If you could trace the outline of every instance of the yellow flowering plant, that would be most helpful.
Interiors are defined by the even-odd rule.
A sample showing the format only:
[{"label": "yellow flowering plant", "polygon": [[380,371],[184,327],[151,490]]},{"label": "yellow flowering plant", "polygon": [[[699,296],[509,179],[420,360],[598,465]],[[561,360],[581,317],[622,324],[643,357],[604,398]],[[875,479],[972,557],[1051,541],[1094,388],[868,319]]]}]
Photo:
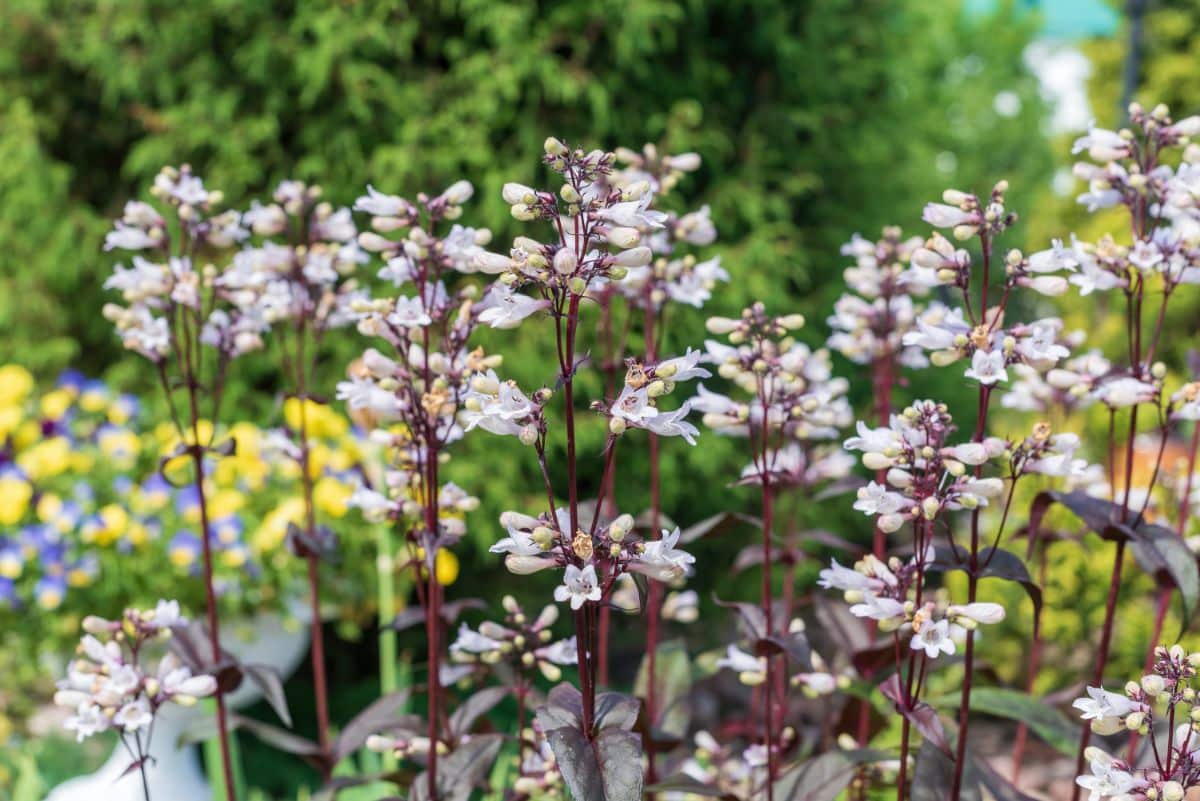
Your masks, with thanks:
[{"label": "yellow flowering plant", "polygon": [[[30,712],[18,699],[39,696],[26,692],[44,660],[67,658],[81,617],[98,610],[149,604],[161,597],[177,597],[187,610],[204,609],[203,584],[181,580],[200,571],[199,507],[175,428],[142,412],[136,400],[70,371],[43,392],[29,370],[11,363],[0,368],[0,651],[22,655],[27,670],[6,671],[0,683],[0,716],[16,724]],[[287,553],[288,527],[302,524],[304,514],[299,467],[276,453],[283,434],[243,420],[214,433],[237,444],[227,456],[210,455],[207,477],[216,586],[223,614],[247,617],[268,610],[289,615],[302,590],[304,567]],[[363,441],[348,420],[328,406],[310,403],[311,470],[315,505],[342,542],[342,563],[329,575],[327,603],[336,605],[341,625],[353,629],[375,610],[373,542],[352,519],[340,526],[364,463]],[[299,413],[295,401],[288,401],[282,410],[285,424]],[[211,424],[204,424],[201,436],[212,437]]]}]

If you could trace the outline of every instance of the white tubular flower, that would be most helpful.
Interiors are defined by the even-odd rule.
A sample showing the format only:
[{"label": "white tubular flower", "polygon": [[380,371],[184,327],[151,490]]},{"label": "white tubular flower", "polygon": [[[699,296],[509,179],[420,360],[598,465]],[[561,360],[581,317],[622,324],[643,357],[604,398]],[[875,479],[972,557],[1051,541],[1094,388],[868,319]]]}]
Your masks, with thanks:
[{"label": "white tubular flower", "polygon": [[1191,382],[1180,389],[1171,396],[1171,401],[1173,408],[1172,419],[1195,421],[1200,420],[1200,382]]},{"label": "white tubular flower", "polygon": [[573,564],[568,564],[564,574],[563,583],[555,589],[554,596],[555,600],[561,603],[569,601],[573,610],[578,610],[587,602],[597,602],[601,600],[602,595],[594,565],[589,563],[581,569]]},{"label": "white tubular flower", "polygon": [[965,618],[976,623],[989,624],[1000,623],[1005,617],[1005,608],[999,604],[986,602],[973,602],[962,605],[950,605],[947,610],[947,616],[953,618]]},{"label": "white tubular flower", "polygon": [[689,573],[696,557],[676,547],[681,535],[681,530],[677,527],[669,533],[664,529],[661,534],[661,539],[644,541],[642,552],[638,558],[630,564],[630,569],[659,581],[667,582],[675,580]]},{"label": "white tubular flower", "polygon": [[653,193],[647,192],[636,200],[619,202],[611,206],[596,211],[595,216],[619,226],[636,229],[651,229],[662,228],[667,218],[666,214],[649,208],[654,198]]},{"label": "white tubular flower", "polygon": [[935,622],[927,621],[913,635],[910,641],[911,649],[919,651],[923,650],[928,658],[936,658],[939,654],[954,655],[956,648],[950,632],[949,622],[945,619],[941,619]]},{"label": "white tubular flower", "polygon": [[380,493],[370,489],[362,485],[358,485],[346,503],[349,508],[358,508],[367,522],[378,523],[387,520],[399,510],[399,503],[391,500]]},{"label": "white tubular flower", "polygon": [[1124,695],[1110,692],[1098,687],[1087,687],[1088,697],[1076,699],[1071,706],[1080,712],[1081,719],[1091,722],[1093,730],[1102,735],[1112,734],[1122,729],[1124,718],[1141,707]]},{"label": "white tubular flower", "polygon": [[923,211],[922,218],[926,223],[939,228],[953,228],[963,225],[976,225],[980,220],[978,212],[966,212],[957,206],[941,203],[935,203],[931,202],[926,205]]},{"label": "white tubular flower", "polygon": [[482,654],[502,648],[501,642],[471,629],[466,623],[461,623],[455,642],[451,644],[449,649],[452,654],[461,653]]},{"label": "white tubular flower", "polygon": [[1008,376],[1005,368],[1006,357],[1003,351],[999,349],[988,352],[981,349],[975,351],[972,357],[972,367],[963,373],[967,378],[972,378],[987,386],[991,386],[1001,381],[1008,381]]},{"label": "white tubular flower", "polygon": [[695,622],[699,616],[699,596],[693,589],[677,592],[672,592],[668,594],[662,606],[661,614],[664,619],[686,624]]},{"label": "white tubular flower", "polygon": [[902,620],[905,616],[904,604],[895,599],[868,594],[863,597],[863,602],[851,606],[849,611],[857,617],[869,618],[878,621]]},{"label": "white tubular flower", "polygon": [[495,283],[489,290],[487,295],[478,308],[482,310],[479,317],[480,321],[498,329],[510,329],[518,327],[523,320],[549,306],[549,301],[536,299],[514,291],[508,286],[502,283]]},{"label": "white tubular flower", "polygon": [[368,411],[384,420],[392,420],[398,418],[402,409],[401,403],[394,393],[380,388],[371,378],[352,378],[351,380],[339,382],[336,387],[336,399],[346,401],[351,409]]},{"label": "white tubular flower", "polygon": [[1071,153],[1076,154],[1086,151],[1091,158],[1098,162],[1104,162],[1117,161],[1128,156],[1130,152],[1130,142],[1123,137],[1117,132],[1100,128],[1092,127],[1086,135],[1077,138],[1073,144]]},{"label": "white tubular flower", "polygon": [[393,217],[402,215],[408,211],[411,205],[401,197],[381,193],[372,186],[367,186],[368,195],[359,197],[353,206],[354,210],[364,212],[376,217]]},{"label": "white tubular flower", "polygon": [[727,668],[738,673],[740,681],[745,685],[754,686],[761,684],[766,678],[766,658],[754,656],[741,650],[734,645],[728,645],[726,656],[716,662],[718,669]]},{"label": "white tubular flower", "polygon": [[1091,771],[1091,775],[1083,775],[1076,778],[1076,784],[1089,791],[1088,801],[1103,801],[1107,799],[1116,801],[1133,798],[1128,794],[1137,788],[1138,784],[1137,780],[1131,773],[1124,769],[1124,765],[1094,746],[1085,751]]},{"label": "white tubular flower", "polygon": [[1112,409],[1127,408],[1139,404],[1153,402],[1158,396],[1158,389],[1154,385],[1127,376],[1101,383],[1094,392],[1096,399]]},{"label": "white tubular flower", "polygon": [[678,382],[699,378],[711,378],[711,372],[699,365],[705,353],[688,347],[684,356],[677,357],[660,362],[655,369],[656,375]]}]

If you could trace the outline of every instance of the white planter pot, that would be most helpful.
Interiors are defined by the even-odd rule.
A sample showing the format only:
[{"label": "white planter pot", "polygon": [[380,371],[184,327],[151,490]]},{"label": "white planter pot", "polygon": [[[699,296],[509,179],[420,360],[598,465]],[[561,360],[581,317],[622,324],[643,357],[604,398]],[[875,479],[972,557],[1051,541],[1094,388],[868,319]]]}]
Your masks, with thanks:
[{"label": "white planter pot", "polygon": [[[199,759],[198,746],[177,747],[177,740],[204,711],[198,707],[184,708],[169,703],[162,710],[156,720],[151,752],[153,759],[145,768],[152,801],[211,801],[212,794]],[[309,638],[307,625],[285,627],[280,616],[272,613],[260,615],[246,622],[223,627],[222,646],[244,663],[273,666],[286,679],[307,656]],[[130,764],[129,755],[118,742],[113,752],[103,766],[94,773],[69,780],[58,786],[46,797],[46,801],[144,801],[143,789],[138,771],[122,776]],[[260,699],[262,693],[248,680],[225,699],[230,710],[245,707]]]}]

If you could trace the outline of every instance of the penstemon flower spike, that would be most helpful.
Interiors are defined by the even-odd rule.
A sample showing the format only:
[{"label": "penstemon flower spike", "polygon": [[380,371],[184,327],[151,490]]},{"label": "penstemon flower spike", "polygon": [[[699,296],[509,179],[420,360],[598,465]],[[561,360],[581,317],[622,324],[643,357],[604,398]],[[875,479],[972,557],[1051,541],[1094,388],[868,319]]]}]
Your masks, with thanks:
[{"label": "penstemon flower spike", "polygon": [[[134,251],[132,268],[117,266],[104,287],[119,291],[127,305],[107,304],[103,315],[113,322],[126,348],[145,356],[155,367],[180,444],[171,457],[190,457],[199,506],[209,641],[213,664],[221,661],[221,651],[205,476],[210,458],[219,458],[233,442],[215,448],[213,444],[228,368],[234,358],[262,347],[262,334],[268,327],[256,288],[225,286],[224,279],[238,270],[233,264],[212,262],[249,236],[236,211],[215,212],[223,198],[220,192],[208,190],[186,164],[180,168],[165,167],[156,178],[150,193],[174,215],[170,223],[152,204],[136,201],[127,202],[121,219],[106,238],[105,248]],[[226,798],[235,799],[224,698],[220,692],[215,697]],[[207,415],[201,407],[208,401]]]},{"label": "penstemon flower spike", "polygon": [[[548,507],[540,515],[506,512],[501,521],[510,535],[492,546],[513,573],[525,574],[553,568],[565,571],[554,599],[570,606],[575,618],[581,718],[578,731],[546,718],[543,728],[553,748],[566,740],[596,738],[599,726],[614,727],[610,720],[597,721],[596,699],[601,657],[601,608],[608,604],[627,575],[641,572],[653,581],[674,582],[689,574],[694,558],[678,547],[679,531],[665,532],[658,539],[638,535],[631,515],[619,515],[609,502],[617,471],[615,457],[618,441],[632,429],[644,429],[658,436],[680,436],[693,443],[698,430],[685,419],[691,408],[687,400],[670,412],[659,407],[681,382],[706,375],[697,353],[666,360],[658,358],[651,333],[644,356],[627,358],[625,378],[616,397],[593,401],[590,407],[609,422],[599,496],[593,509],[582,503],[577,478],[575,373],[580,367],[578,336],[582,301],[605,296],[635,271],[648,269],[655,253],[647,242],[665,225],[668,216],[652,208],[654,191],[651,180],[623,180],[613,176],[614,154],[599,151],[584,152],[553,138],[545,140],[545,162],[563,181],[557,192],[508,183],[502,193],[517,220],[548,222],[555,236],[549,243],[518,236],[508,254],[484,253],[474,260],[481,271],[499,276],[483,302],[496,310],[488,319],[491,326],[506,329],[545,312],[553,322],[558,364],[557,386],[528,393],[492,374],[477,382],[463,418],[464,426],[515,436],[536,450]],[[561,396],[564,414],[566,506],[558,506],[546,441],[553,430],[546,414],[547,404]],[[601,770],[638,771],[626,781],[642,786],[641,765],[600,765]],[[637,742],[629,719],[605,735]],[[572,764],[563,779],[578,792],[580,778]],[[624,355],[611,353],[608,364]],[[615,373],[609,387],[617,392]]]},{"label": "penstemon flower spike", "polygon": [[[310,656],[314,679],[319,745],[328,754],[331,746],[318,563],[336,547],[331,534],[317,523],[311,462],[310,419],[316,409],[311,384],[326,333],[353,323],[352,304],[366,298],[351,276],[368,255],[356,245],[357,230],[348,208],[337,209],[321,199],[321,187],[291,180],[280,183],[267,206],[255,202],[242,218],[242,224],[262,241],[237,253],[233,268],[219,279],[219,284],[232,292],[246,293],[275,331],[287,387],[284,409],[287,426],[281,439],[293,443],[284,453],[298,465],[304,503],[304,530],[289,530],[288,545],[307,563],[310,616]],[[329,759],[325,779],[333,763]]]},{"label": "penstemon flower spike", "polygon": [[[852,412],[845,398],[848,382],[832,376],[827,351],[812,351],[791,334],[805,324],[802,315],[770,316],[760,302],[745,310],[739,319],[715,317],[707,321],[708,332],[729,337],[729,346],[710,339],[705,347],[720,376],[751,396],[743,403],[700,387],[692,406],[704,413],[704,424],[720,434],[747,438],[753,460],[743,473],[743,482],[760,486],[762,530],[761,641],[773,642],[777,632],[783,634],[775,619],[779,610],[790,617],[791,609],[777,610],[774,606],[773,558],[772,547],[774,502],[778,491],[790,484],[803,487],[809,470],[789,470],[824,459],[828,466],[811,470],[818,477],[844,476],[850,465],[835,453],[816,450],[812,444],[836,437],[839,429],[849,424]],[[788,712],[785,677],[776,655],[764,657],[761,692],[763,742],[755,746],[761,754],[762,780],[768,801],[772,798],[781,755],[793,743],[784,726]],[[803,447],[803,457],[795,450]]]},{"label": "penstemon flower spike", "polygon": [[[358,246],[386,260],[378,276],[399,289],[415,292],[380,298],[354,297],[348,307],[360,334],[380,340],[390,351],[386,354],[372,347],[351,367],[351,378],[337,385],[337,396],[371,432],[371,437],[383,450],[388,461],[374,487],[364,482],[348,501],[372,521],[393,521],[403,534],[416,581],[428,646],[428,703],[425,735],[406,742],[409,755],[420,754],[426,763],[427,792],[432,799],[438,795],[438,760],[450,747],[441,726],[444,716],[442,678],[444,594],[440,576],[454,558],[449,550],[466,532],[460,513],[477,507],[478,501],[453,483],[440,483],[439,472],[449,447],[464,435],[457,418],[473,386],[501,362],[467,342],[492,305],[476,303],[476,288],[466,283],[452,294],[448,282],[457,274],[472,274],[490,236],[488,230],[467,228],[455,222],[474,192],[470,182],[458,181],[436,196],[421,194],[413,201],[368,188],[368,195],[359,198],[354,209],[371,215],[371,229],[358,234]],[[390,238],[396,232],[404,232],[403,238]]]},{"label": "penstemon flower spike", "polygon": [[65,728],[74,731],[78,742],[105,731],[114,731],[132,759],[128,771],[138,770],[141,776],[144,799],[151,799],[145,766],[152,758],[151,751],[155,717],[166,703],[189,706],[218,692],[216,679],[210,675],[195,674],[172,652],[162,655],[154,669],[149,666],[147,651],[170,640],[174,629],[187,623],[175,601],[159,601],[155,608],[146,610],[127,609],[119,620],[110,620],[89,615],[81,624],[85,633],[78,648],[80,658],[69,666],[67,677],[59,682],[53,702],[74,712],[64,723]]}]

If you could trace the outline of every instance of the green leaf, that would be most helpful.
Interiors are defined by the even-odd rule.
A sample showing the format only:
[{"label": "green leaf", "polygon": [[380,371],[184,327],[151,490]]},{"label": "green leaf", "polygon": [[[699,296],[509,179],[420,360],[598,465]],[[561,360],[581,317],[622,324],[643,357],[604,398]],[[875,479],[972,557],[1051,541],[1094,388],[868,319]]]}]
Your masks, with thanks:
[{"label": "green leaf", "polygon": [[[1026,723],[1037,736],[1064,755],[1072,756],[1076,755],[1080,725],[1068,718],[1044,700],[1017,690],[995,687],[977,687],[972,690],[970,710]],[[955,693],[931,699],[933,706],[954,710],[958,709],[961,699],[959,694]]]}]

